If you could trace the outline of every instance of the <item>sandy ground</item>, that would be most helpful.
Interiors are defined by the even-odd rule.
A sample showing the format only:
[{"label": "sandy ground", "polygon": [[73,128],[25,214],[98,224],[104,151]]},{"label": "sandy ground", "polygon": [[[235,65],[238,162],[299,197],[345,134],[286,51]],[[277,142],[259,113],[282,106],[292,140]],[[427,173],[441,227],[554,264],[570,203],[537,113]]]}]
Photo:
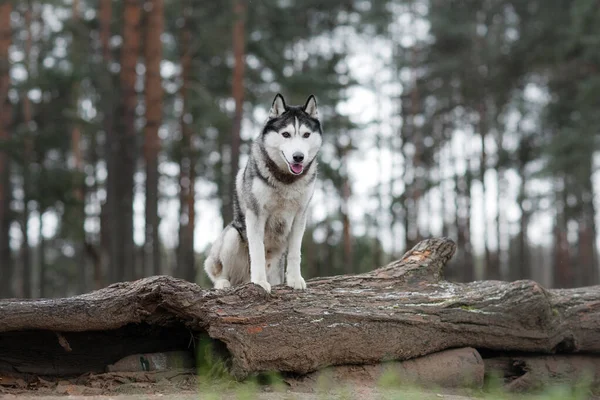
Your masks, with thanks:
[{"label": "sandy ground", "polygon": [[397,400],[484,400],[516,399],[525,400],[568,400],[599,397],[574,396],[567,392],[561,393],[555,391],[541,395],[489,394],[480,389],[467,389],[461,390],[407,387],[396,384],[388,386],[381,382],[376,384],[360,381],[352,381],[341,386],[338,380],[329,378],[325,381],[311,382],[290,378],[272,380],[269,385],[259,385],[253,381],[242,383],[220,379],[201,378],[188,370],[177,371],[121,373],[87,374],[67,380],[47,380],[37,376],[8,376],[0,374],[0,399],[45,400],[63,400],[68,399],[91,400],[95,399],[134,400],[216,400],[220,399],[233,400],[331,400]]},{"label": "sandy ground", "polygon": [[8,394],[0,397],[3,399],[38,400],[107,400],[111,399],[118,400],[175,400],[221,399],[292,400],[320,400],[331,399],[335,400],[360,399],[368,400],[373,399],[438,400],[473,400],[476,398],[456,395],[436,393],[414,392],[405,392],[398,390],[391,391],[371,390],[363,390],[354,391],[353,393],[343,392],[339,393],[315,394],[286,392],[288,393],[266,393],[250,394],[236,393],[204,394],[198,393],[194,394],[186,393],[157,394],[117,395],[77,396],[43,396],[22,394],[18,395]]}]

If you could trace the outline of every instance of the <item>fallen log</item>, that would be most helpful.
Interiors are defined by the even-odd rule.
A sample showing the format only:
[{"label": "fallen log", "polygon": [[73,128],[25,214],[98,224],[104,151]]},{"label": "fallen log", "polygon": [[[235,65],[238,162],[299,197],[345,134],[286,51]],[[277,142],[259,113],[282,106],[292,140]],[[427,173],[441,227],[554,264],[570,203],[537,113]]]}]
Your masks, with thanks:
[{"label": "fallen log", "polygon": [[331,383],[349,385],[357,387],[374,387],[390,385],[399,386],[401,385],[450,388],[466,388],[481,389],[484,383],[485,369],[485,364],[477,350],[470,348],[461,348],[448,350],[405,361],[396,361],[370,365],[345,365],[333,367],[297,377],[286,378],[286,382],[295,390],[313,391],[321,385]]},{"label": "fallen log", "polygon": [[[420,243],[398,260],[366,274],[322,278],[310,280],[306,291],[296,291],[283,286],[275,287],[270,295],[254,284],[223,290],[207,290],[182,280],[161,276],[114,284],[101,290],[69,298],[50,300],[0,300],[0,368],[27,371],[34,367],[53,366],[49,373],[97,371],[130,354],[180,350],[192,345],[199,335],[206,334],[217,344],[223,344],[230,356],[230,372],[239,379],[260,371],[277,371],[304,374],[332,365],[374,364],[389,360],[406,360],[452,348],[469,347],[491,351],[508,351],[546,353],[600,353],[600,287],[548,291],[533,281],[502,282],[486,281],[462,284],[443,281],[443,267],[455,252],[455,244],[447,239],[430,239]],[[41,337],[44,341],[31,347]]]},{"label": "fallen log", "polygon": [[488,374],[497,374],[504,382],[503,388],[512,392],[528,392],[543,389],[550,385],[555,386],[563,385],[568,386],[582,385],[586,387],[596,388],[600,386],[600,356],[594,355],[567,355],[563,354],[557,355],[533,355],[521,354],[517,355],[490,358],[485,360],[485,368]]}]

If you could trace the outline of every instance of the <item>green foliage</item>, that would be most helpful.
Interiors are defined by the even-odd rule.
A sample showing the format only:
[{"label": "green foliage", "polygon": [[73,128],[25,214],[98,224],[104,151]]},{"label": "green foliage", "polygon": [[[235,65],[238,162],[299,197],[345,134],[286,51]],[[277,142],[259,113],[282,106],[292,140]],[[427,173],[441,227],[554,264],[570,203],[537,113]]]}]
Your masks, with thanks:
[{"label": "green foliage", "polygon": [[[261,0],[248,2],[246,25],[244,115],[254,126],[244,126],[243,138],[257,136],[259,122],[253,116],[264,113],[275,92],[281,91],[291,103],[304,102],[308,91],[317,95],[324,122],[326,156],[322,153],[319,184],[329,198],[341,205],[327,210],[327,215],[308,227],[305,243],[315,254],[302,260],[309,276],[371,270],[375,260],[385,259],[381,238],[380,215],[365,215],[363,223],[368,233],[351,239],[352,265],[346,266],[343,242],[344,188],[349,178],[347,160],[374,143],[384,150],[391,149],[399,172],[392,179],[403,180],[404,193],[390,194],[388,213],[396,223],[414,224],[407,215],[417,187],[419,203],[445,184],[464,187],[461,195],[470,199],[472,186],[491,168],[500,174],[514,169],[524,181],[534,179],[556,183],[549,194],[531,196],[523,189],[516,201],[532,203],[530,214],[535,213],[542,197],[561,199],[567,194],[575,199],[566,206],[552,205],[573,221],[584,219],[593,207],[593,158],[598,149],[600,90],[600,9],[595,0],[509,2],[505,0],[454,0],[431,2],[396,0],[350,0],[342,2]],[[81,19],[71,18],[71,0],[31,1],[34,13],[31,62],[28,66],[24,52],[27,40],[24,16],[28,2],[14,2],[12,59],[10,140],[0,142],[0,149],[10,155],[17,204],[11,214],[18,220],[25,209],[53,213],[57,221],[53,239],[68,246],[90,239],[99,247],[99,231],[83,232],[82,205],[89,208],[87,219],[97,224],[106,183],[105,176],[109,135],[106,124],[117,117],[123,2],[112,1],[110,62],[102,58],[98,2],[81,1]],[[166,0],[163,42],[163,86],[165,90],[161,158],[161,200],[177,199],[178,174],[172,168],[186,152],[194,155],[195,169],[203,190],[200,197],[226,204],[228,185],[234,174],[227,162],[232,125],[232,30],[234,21],[231,3]],[[391,64],[370,73],[391,72],[389,81],[403,87],[390,97],[399,121],[377,121],[399,135],[377,141],[367,135],[369,124],[361,127],[337,111],[359,82],[349,66],[350,56],[357,55],[356,39],[383,40],[392,49]],[[456,132],[466,134],[470,145],[479,144],[480,135],[497,146],[483,167],[477,165],[481,154],[464,154],[469,166],[462,177],[438,170],[457,160],[441,158]],[[181,85],[182,32],[190,30],[192,67],[186,110],[181,110]],[[81,130],[85,164],[83,172],[74,170],[70,132],[75,125]],[[180,122],[182,114],[193,135],[191,146],[181,141]],[[24,122],[23,107],[26,96],[31,100],[32,123]],[[417,21],[427,25],[427,33],[419,36],[414,31]],[[534,86],[544,98],[531,98],[527,91]],[[517,113],[520,120],[514,133],[508,126]],[[75,194],[78,188],[87,189],[84,204]],[[419,146],[418,158],[408,153],[410,146]],[[143,141],[139,132],[135,150],[141,150]],[[421,181],[410,176],[418,169],[422,174]],[[32,146],[28,160],[25,156],[25,146]],[[414,119],[423,123],[407,130]],[[455,198],[446,194],[445,202],[454,202]],[[508,134],[511,145],[501,145]],[[23,208],[22,199],[29,199],[28,208]],[[144,113],[141,101],[138,116]],[[386,97],[379,88],[376,95]]]}]

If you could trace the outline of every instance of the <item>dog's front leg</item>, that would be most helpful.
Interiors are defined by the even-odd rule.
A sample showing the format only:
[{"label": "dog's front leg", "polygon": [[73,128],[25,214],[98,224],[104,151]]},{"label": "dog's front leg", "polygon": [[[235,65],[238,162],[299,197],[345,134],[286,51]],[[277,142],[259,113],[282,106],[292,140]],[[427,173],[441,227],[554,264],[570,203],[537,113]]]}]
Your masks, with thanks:
[{"label": "dog's front leg", "polygon": [[296,215],[293,222],[289,238],[289,243],[287,259],[286,282],[287,286],[297,289],[303,290],[307,287],[305,281],[301,275],[301,270],[300,266],[301,262],[301,246],[306,224],[306,209]]},{"label": "dog's front leg", "polygon": [[250,257],[250,262],[251,282],[259,285],[264,288],[267,292],[271,292],[271,287],[267,280],[265,263],[264,236],[266,219],[262,217],[254,215],[252,211],[248,210],[246,217],[246,225],[248,242]]}]

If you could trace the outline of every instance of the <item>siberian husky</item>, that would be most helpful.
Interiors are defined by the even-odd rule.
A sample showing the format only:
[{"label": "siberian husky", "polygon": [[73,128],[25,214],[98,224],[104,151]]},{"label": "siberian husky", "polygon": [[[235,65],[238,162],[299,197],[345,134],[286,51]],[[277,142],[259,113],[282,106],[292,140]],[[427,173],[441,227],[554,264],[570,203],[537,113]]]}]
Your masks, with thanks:
[{"label": "siberian husky", "polygon": [[276,94],[267,120],[259,136],[254,140],[246,167],[239,170],[236,179],[236,188],[233,199],[233,221],[227,225],[211,249],[203,267],[216,288],[220,289],[251,282],[259,285],[270,293],[271,286],[283,283],[285,261],[287,257],[287,266],[284,283],[295,289],[306,289],[306,284],[301,274],[301,245],[306,223],[307,208],[313,194],[317,172],[317,154],[322,144],[322,133],[315,96],[309,96],[304,106],[287,106],[282,94]]}]

